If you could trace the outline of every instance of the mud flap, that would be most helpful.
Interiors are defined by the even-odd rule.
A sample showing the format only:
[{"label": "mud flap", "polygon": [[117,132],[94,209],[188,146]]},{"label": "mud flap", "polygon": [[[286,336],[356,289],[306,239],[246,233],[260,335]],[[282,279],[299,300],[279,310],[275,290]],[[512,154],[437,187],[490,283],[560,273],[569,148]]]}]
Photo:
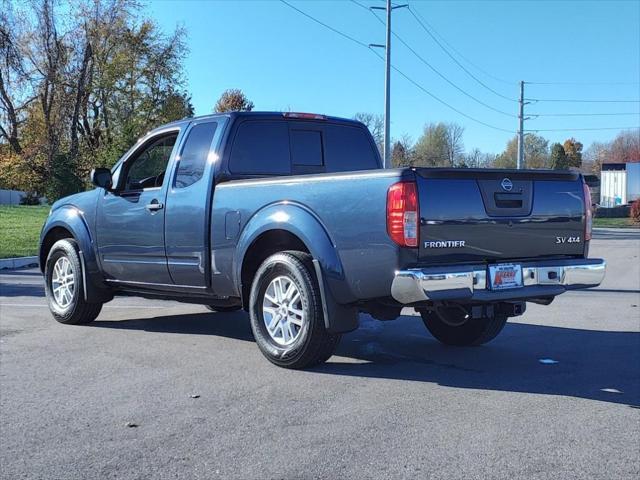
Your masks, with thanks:
[{"label": "mud flap", "polygon": [[91,275],[87,272],[87,267],[85,263],[83,251],[78,248],[78,252],[82,268],[84,294],[84,298],[87,303],[105,303],[111,301],[113,298],[113,292],[94,280]]},{"label": "mud flap", "polygon": [[357,308],[338,304],[334,299],[330,291],[327,287],[323,279],[322,270],[318,260],[313,259],[313,262],[320,290],[323,311],[324,317],[325,327],[329,333],[346,333],[357,329],[359,325],[358,312]]}]

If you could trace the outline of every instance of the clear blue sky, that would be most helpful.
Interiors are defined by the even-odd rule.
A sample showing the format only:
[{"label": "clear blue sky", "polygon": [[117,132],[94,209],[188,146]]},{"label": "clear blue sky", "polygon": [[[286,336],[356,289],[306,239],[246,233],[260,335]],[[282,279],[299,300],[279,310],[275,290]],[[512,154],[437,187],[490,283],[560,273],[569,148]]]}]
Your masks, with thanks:
[{"label": "clear blue sky", "polygon": [[[223,89],[241,88],[255,104],[257,110],[294,110],[350,117],[357,112],[383,113],[384,95],[384,64],[370,51],[321,26],[278,1],[155,1],[145,8],[167,33],[179,24],[187,28],[190,53],[186,61],[188,85],[197,114],[209,113]],[[508,83],[494,79],[458,57],[459,61],[484,84],[502,95],[515,99],[519,95],[517,81],[546,82],[626,82],[618,85],[526,85],[525,97],[543,99],[601,99],[638,100],[640,91],[640,1],[408,1],[412,9],[421,15],[451,46],[483,70]],[[479,124],[443,106],[394,71],[392,75],[392,137],[408,134],[415,140],[419,136],[425,123],[443,121],[460,123],[465,128],[464,141],[466,150],[477,147],[486,152],[499,153],[512,135]],[[448,57],[405,9],[395,10],[392,29],[431,65],[461,89],[495,109],[516,115],[517,103],[501,98],[476,82]],[[462,94],[417,59],[405,46],[395,39],[392,44],[393,64],[430,92],[466,114],[497,127],[515,131],[518,120],[493,111]],[[528,113],[635,113],[628,116],[542,117],[526,122],[525,128],[539,129],[640,126],[640,103],[554,103],[541,101],[526,107]],[[365,9],[349,1],[289,0],[292,5],[363,43],[384,43],[384,26]],[[540,132],[552,142],[573,136],[588,146],[591,142],[613,139],[617,131]],[[365,5],[385,5],[380,0],[358,0]]]}]

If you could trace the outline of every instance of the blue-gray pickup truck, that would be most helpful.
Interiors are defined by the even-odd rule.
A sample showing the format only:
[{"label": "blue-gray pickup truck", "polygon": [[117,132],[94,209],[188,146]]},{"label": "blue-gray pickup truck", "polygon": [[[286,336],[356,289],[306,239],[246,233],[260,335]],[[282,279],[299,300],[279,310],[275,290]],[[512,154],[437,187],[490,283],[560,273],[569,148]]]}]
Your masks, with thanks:
[{"label": "blue-gray pickup truck", "polygon": [[554,171],[416,168],[384,169],[374,141],[366,127],[359,122],[316,114],[240,112],[186,119],[157,128],[139,140],[111,169],[95,169],[90,176],[97,188],[59,200],[53,206],[42,231],[39,256],[49,306],[54,318],[65,325],[93,322],[105,302],[122,293],[201,304],[218,313],[240,309],[248,310],[252,332],[262,353],[276,365],[298,369],[324,362],[332,355],[342,334],[358,328],[359,311],[381,320],[396,319],[404,307],[414,307],[433,336],[447,345],[469,346],[487,343],[501,331],[508,318],[523,314],[527,301],[545,305],[567,290],[598,286],[605,275],[605,261],[587,258],[592,225],[589,190],[579,173]]}]

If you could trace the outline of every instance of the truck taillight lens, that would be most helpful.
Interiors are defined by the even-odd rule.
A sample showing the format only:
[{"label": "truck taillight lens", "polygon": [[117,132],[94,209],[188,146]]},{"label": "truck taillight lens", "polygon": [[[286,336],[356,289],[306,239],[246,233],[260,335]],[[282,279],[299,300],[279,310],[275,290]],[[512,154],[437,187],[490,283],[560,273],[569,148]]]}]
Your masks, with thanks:
[{"label": "truck taillight lens", "polygon": [[387,229],[388,233],[394,242],[403,247],[418,247],[419,219],[419,213],[416,182],[400,182],[394,184],[389,188],[387,198]]},{"label": "truck taillight lens", "polygon": [[584,241],[590,241],[592,237],[592,209],[591,194],[589,186],[585,182],[583,185],[584,196],[585,210],[585,228]]}]

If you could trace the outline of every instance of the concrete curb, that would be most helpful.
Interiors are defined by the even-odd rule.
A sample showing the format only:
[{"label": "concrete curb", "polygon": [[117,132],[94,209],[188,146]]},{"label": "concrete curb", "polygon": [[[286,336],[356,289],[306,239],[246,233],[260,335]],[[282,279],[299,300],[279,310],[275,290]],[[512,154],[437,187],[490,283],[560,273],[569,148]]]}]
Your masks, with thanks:
[{"label": "concrete curb", "polygon": [[7,269],[16,269],[25,267],[30,266],[38,265],[38,256],[31,256],[29,257],[21,257],[4,259],[0,259],[0,270]]}]

